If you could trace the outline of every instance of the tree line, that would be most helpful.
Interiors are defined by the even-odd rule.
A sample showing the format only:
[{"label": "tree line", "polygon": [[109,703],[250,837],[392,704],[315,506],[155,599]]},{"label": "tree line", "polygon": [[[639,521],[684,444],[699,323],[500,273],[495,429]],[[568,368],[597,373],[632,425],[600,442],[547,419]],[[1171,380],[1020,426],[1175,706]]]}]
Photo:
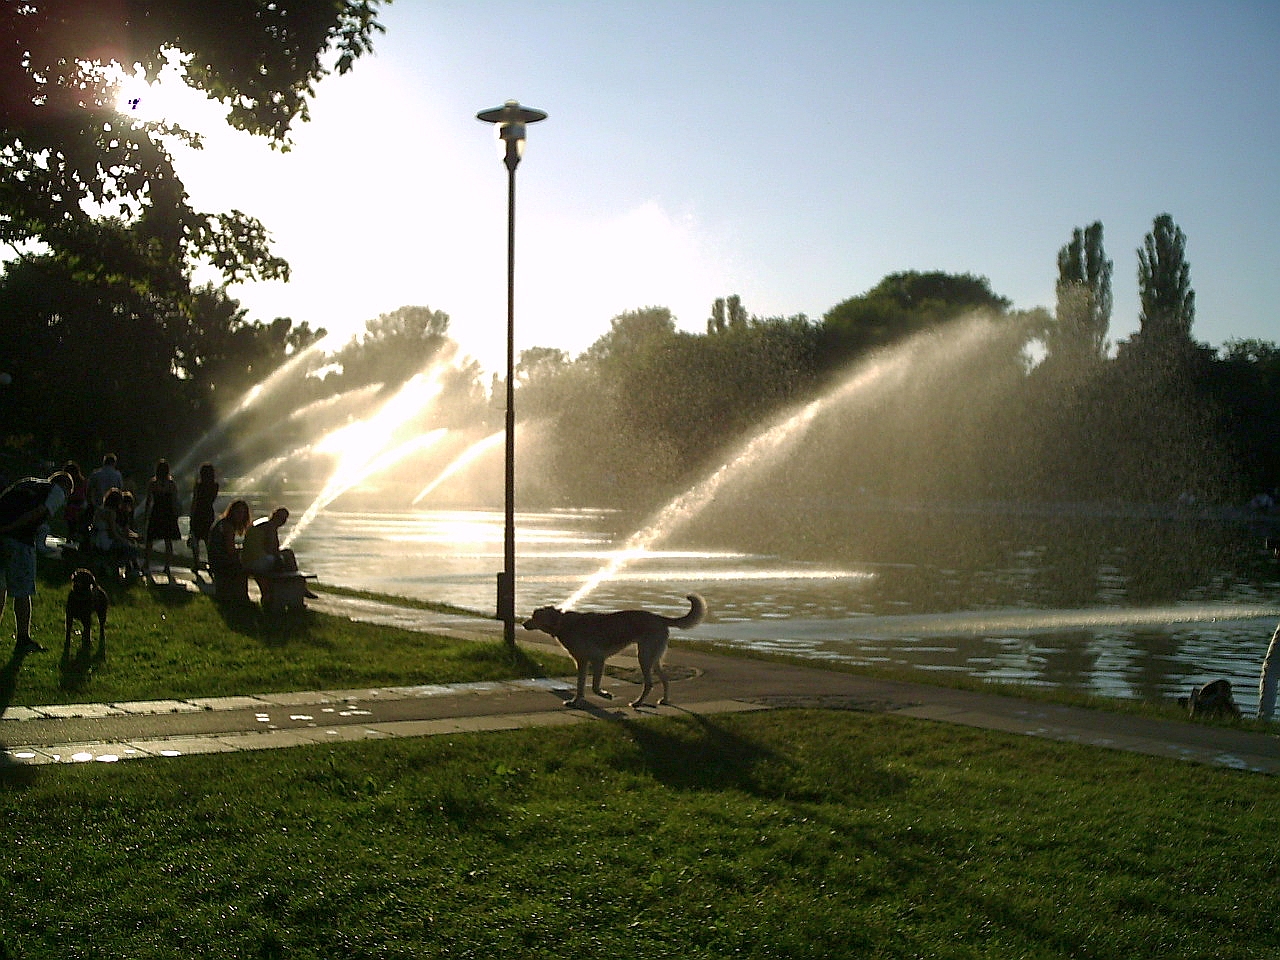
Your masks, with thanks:
[{"label": "tree line", "polygon": [[[716,465],[744,437],[787,410],[825,395],[854,369],[919,337],[942,336],[966,315],[981,314],[1009,332],[995,348],[947,372],[918,378],[895,400],[821,425],[814,438],[832,453],[802,478],[830,489],[956,496],[1168,500],[1184,494],[1226,502],[1277,484],[1280,351],[1271,341],[1231,341],[1215,352],[1193,338],[1195,303],[1183,232],[1163,213],[1138,249],[1140,330],[1119,344],[1107,340],[1113,304],[1101,222],[1075,229],[1058,254],[1054,310],[1017,311],[980,276],[904,271],[834,306],[822,317],[754,317],[736,294],[712,302],[704,334],[683,332],[665,307],[627,311],[579,358],[545,347],[524,352],[517,372],[520,422],[539,432],[537,456],[524,456],[519,478],[530,498],[633,505],[661,496]],[[0,396],[4,428],[0,470],[73,456],[93,463],[109,447],[134,465],[176,454],[219,423],[245,391],[319,342],[326,332],[292,319],[250,320],[223,283],[287,277],[288,265],[272,253],[264,225],[242,212],[208,213],[192,209],[170,151],[195,136],[169,123],[142,121],[116,110],[114,67],[139,64],[151,79],[175,56],[187,58],[185,81],[227,106],[227,122],[284,148],[323,75],[350,70],[380,31],[377,0],[226,5],[213,0],[174,4],[75,5],[31,0],[0,11],[0,237],[12,252],[0,277]],[[419,371],[422,360],[452,351],[446,313],[408,305],[370,321],[363,334],[313,363],[276,402],[288,410],[365,388],[390,391]],[[435,416],[449,425],[500,426],[501,383],[484,386],[474,363],[453,363]],[[223,284],[193,284],[200,263],[215,267]]]},{"label": "tree line", "polygon": [[834,409],[802,457],[826,463],[809,481],[835,495],[851,493],[948,498],[1235,502],[1277,485],[1280,457],[1275,441],[1280,418],[1280,349],[1267,341],[1231,341],[1217,352],[1193,340],[1194,302],[1183,234],[1169,215],[1161,214],[1138,250],[1140,325],[1134,336],[1113,345],[1107,337],[1112,311],[1111,271],[1100,222],[1075,231],[1059,253],[1056,309],[1017,311],[980,276],[910,271],[889,275],[870,290],[832,307],[821,319],[751,316],[736,296],[714,301],[705,335],[679,331],[665,308],[645,308],[615,317],[608,332],[576,360],[556,351],[527,351],[519,364],[521,416],[554,425],[537,456],[548,496],[561,489],[571,501],[632,504],[654,489],[670,493],[718,466],[741,438],[782,413],[812,401],[915,337],[946,337],[964,317],[985,316],[1001,335],[987,352],[933,370],[882,399],[872,413]]}]

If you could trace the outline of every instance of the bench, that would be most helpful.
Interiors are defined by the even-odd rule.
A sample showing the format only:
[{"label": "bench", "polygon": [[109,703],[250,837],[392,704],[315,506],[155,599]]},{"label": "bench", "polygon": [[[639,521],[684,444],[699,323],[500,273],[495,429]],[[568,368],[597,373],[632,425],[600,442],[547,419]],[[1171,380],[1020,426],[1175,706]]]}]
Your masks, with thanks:
[{"label": "bench", "polygon": [[318,578],[316,574],[299,571],[278,571],[266,574],[255,574],[254,578],[261,592],[261,601],[263,609],[272,613],[281,613],[292,610],[305,610],[305,598],[316,596],[309,589],[307,581]]}]

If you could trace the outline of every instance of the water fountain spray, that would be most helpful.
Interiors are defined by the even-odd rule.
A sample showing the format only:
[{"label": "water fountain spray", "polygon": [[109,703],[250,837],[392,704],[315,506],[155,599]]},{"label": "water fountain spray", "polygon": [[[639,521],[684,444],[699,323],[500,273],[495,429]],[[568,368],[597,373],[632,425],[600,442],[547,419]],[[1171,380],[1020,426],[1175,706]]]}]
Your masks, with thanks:
[{"label": "water fountain spray", "polygon": [[468,467],[491,449],[496,449],[505,437],[505,431],[498,431],[471,445],[457,457],[413,498],[410,505],[415,506],[428,496],[442,484]]},{"label": "water fountain spray", "polygon": [[564,601],[563,606],[570,609],[631,563],[646,556],[653,546],[695,517],[715,499],[725,484],[751,470],[765,469],[794,447],[820,414],[835,407],[856,403],[869,405],[881,399],[912,376],[927,376],[932,366],[952,362],[987,345],[996,333],[1010,331],[1009,322],[975,318],[948,326],[945,331],[927,331],[859,362],[848,377],[825,395],[778,419],[736,450],[735,454],[707,477],[663,507],[610,558],[608,562]]}]

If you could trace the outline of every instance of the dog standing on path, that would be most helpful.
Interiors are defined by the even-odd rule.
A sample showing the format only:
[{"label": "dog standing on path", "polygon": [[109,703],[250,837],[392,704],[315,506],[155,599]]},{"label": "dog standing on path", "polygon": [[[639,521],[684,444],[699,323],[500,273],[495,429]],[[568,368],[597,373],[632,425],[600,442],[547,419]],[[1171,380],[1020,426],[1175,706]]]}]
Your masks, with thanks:
[{"label": "dog standing on path", "polygon": [[107,594],[97,583],[93,573],[88,568],[79,568],[71,576],[71,588],[65,604],[65,638],[64,649],[69,650],[74,623],[82,626],[82,647],[87,649],[91,642],[91,621],[96,615],[99,631],[99,651],[105,653],[105,628],[109,603]]},{"label": "dog standing on path", "polygon": [[561,610],[552,606],[538,608],[524,624],[526,630],[539,630],[554,637],[574,659],[577,665],[577,688],[575,698],[564,702],[567,707],[586,706],[585,685],[588,668],[592,670],[592,691],[602,698],[611,699],[612,695],[600,687],[605,661],[632,643],[637,644],[637,654],[644,681],[642,693],[630,706],[642,707],[653,686],[653,673],[655,666],[663,687],[663,694],[658,704],[669,704],[669,683],[662,661],[667,648],[670,628],[689,629],[702,621],[706,610],[704,601],[695,593],[687,596],[691,604],[691,612],[677,619],[641,610],[628,610],[605,613],[584,613]]}]

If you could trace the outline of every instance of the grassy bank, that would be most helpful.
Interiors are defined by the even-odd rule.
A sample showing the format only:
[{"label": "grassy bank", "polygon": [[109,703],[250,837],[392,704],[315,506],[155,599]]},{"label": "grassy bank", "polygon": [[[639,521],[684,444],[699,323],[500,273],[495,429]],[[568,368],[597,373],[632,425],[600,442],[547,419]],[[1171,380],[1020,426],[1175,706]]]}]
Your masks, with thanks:
[{"label": "grassy bank", "polygon": [[[17,706],[77,702],[110,702],[436,682],[462,682],[558,674],[572,670],[567,659],[521,652],[514,660],[500,641],[478,643],[363,623],[307,611],[283,617],[266,616],[256,605],[221,605],[201,594],[139,582],[128,585],[108,585],[111,598],[105,657],[99,657],[96,625],[89,654],[81,657],[78,634],[73,640],[70,659],[63,660],[63,606],[67,590],[64,572],[51,565],[43,569],[33,616],[33,635],[49,648],[47,653],[29,655],[14,681],[9,702]],[[7,609],[0,637],[12,638],[12,611]]]},{"label": "grassy bank", "polygon": [[1278,866],[1273,834],[1280,806],[1271,777],[881,715],[846,712],[780,711],[762,714],[622,722],[122,764],[9,769],[0,778],[0,813],[11,827],[1,888],[0,936],[11,958],[369,958],[613,956],[806,958],[1275,957],[1280,943],[1268,908]]}]

